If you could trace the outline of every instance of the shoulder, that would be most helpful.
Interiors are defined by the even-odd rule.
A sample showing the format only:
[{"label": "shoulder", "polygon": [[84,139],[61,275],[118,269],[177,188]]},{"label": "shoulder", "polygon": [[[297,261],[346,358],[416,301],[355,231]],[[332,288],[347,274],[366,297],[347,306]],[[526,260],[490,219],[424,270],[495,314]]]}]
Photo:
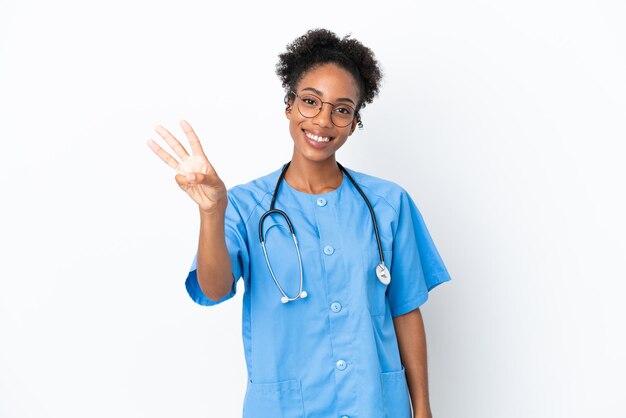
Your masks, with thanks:
[{"label": "shoulder", "polygon": [[394,209],[394,211],[398,212],[403,200],[410,197],[407,191],[401,186],[395,182],[368,174],[346,168],[346,169],[356,182],[363,190],[370,200],[378,198]]},{"label": "shoulder", "polygon": [[236,185],[227,190],[229,203],[235,206],[245,220],[257,206],[261,205],[264,200],[271,199],[272,194],[281,171],[282,167],[260,177],[243,184]]}]

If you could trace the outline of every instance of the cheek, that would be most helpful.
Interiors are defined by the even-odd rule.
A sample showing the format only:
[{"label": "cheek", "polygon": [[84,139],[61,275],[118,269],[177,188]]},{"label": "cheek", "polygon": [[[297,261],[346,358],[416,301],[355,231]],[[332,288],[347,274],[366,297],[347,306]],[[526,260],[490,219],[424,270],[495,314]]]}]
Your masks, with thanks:
[{"label": "cheek", "polygon": [[338,138],[335,140],[337,141],[335,145],[336,147],[340,147],[344,145],[347,141],[347,137],[343,138],[340,139]]},{"label": "cheek", "polygon": [[297,121],[292,118],[289,123],[289,127],[290,133],[293,139],[295,140],[301,131],[301,130]]}]

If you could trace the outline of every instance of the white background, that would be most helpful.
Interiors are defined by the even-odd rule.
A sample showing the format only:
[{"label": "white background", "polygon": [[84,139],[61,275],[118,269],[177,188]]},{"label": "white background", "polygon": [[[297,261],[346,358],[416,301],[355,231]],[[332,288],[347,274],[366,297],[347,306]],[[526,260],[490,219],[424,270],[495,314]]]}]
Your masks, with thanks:
[{"label": "white background", "polygon": [[351,34],[375,51],[385,74],[380,97],[363,111],[365,130],[356,132],[337,156],[347,167],[395,181],[411,192],[454,280],[434,290],[422,309],[427,329],[431,399],[435,418],[622,417],[626,343],[623,330],[626,241],[624,183],[626,87],[626,12],[623,1],[513,1],[362,2],[266,2],[114,1],[1,1],[0,6],[0,197],[0,417],[240,417],[246,379],[241,334],[241,285],[234,299],[210,309],[193,304],[182,285],[196,249],[199,221],[195,204],[174,183],[174,173],[145,146],[156,124],[163,124],[187,143],[177,122],[185,117],[196,129],[213,164],[229,187],[278,169],[291,156],[291,143],[282,103],[283,91],[273,69],[285,45],[311,27],[327,27],[340,35]]}]

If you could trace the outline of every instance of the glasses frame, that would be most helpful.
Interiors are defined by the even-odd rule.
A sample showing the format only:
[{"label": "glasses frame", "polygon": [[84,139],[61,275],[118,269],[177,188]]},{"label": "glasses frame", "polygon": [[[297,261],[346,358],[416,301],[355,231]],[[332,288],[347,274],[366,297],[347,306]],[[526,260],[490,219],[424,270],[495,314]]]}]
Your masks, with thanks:
[{"label": "glasses frame", "polygon": [[[360,116],[356,108],[352,106],[347,104],[343,104],[339,105],[329,102],[322,101],[318,95],[306,93],[319,99],[320,105],[318,112],[313,116],[308,116],[304,115],[298,106],[296,106],[300,114],[304,117],[310,119],[316,117],[320,114],[323,109],[323,104],[328,104],[332,107],[331,114],[331,121],[333,125],[339,128],[344,128],[350,125],[356,120],[360,128],[362,128],[362,124],[360,120]],[[350,107],[353,111],[353,115],[352,119],[348,124],[344,125],[337,125],[334,121],[332,115],[332,110],[338,106],[345,106]],[[285,98],[285,103],[288,104],[288,98],[289,94],[292,94],[302,102],[302,98],[294,90],[290,90],[288,94]]]}]

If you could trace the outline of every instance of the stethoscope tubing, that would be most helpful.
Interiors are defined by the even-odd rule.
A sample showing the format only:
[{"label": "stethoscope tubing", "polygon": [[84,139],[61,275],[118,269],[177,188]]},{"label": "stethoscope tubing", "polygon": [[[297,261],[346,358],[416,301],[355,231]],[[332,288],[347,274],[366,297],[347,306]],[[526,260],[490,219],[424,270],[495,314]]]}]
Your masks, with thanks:
[{"label": "stethoscope tubing", "polygon": [[[264,213],[259,220],[259,238],[267,265],[273,280],[282,295],[281,302],[286,303],[301,298],[305,298],[308,294],[303,289],[303,271],[301,254],[293,225],[289,217],[284,211],[275,208],[275,203],[281,183],[284,178],[285,173],[290,164],[290,161],[284,165],[275,187],[269,210]],[[277,279],[270,263],[265,244],[265,238],[263,232],[263,227],[265,219],[272,214],[278,214],[286,221],[293,239],[298,258],[300,278],[300,282],[298,294],[292,298],[287,295]],[[363,191],[353,178],[341,164],[337,162],[338,167],[348,178],[355,187],[367,205],[372,221],[380,259],[380,263],[377,267],[377,275],[383,283],[383,278],[387,279],[386,284],[389,284],[390,276],[388,270],[385,266],[382,246],[377,223],[374,211],[369,200]]]},{"label": "stethoscope tubing", "polygon": [[368,199],[360,187],[348,172],[341,164],[337,162],[338,166],[353,184],[362,197],[366,204],[370,213],[373,224],[374,231],[380,258],[382,264],[384,265],[384,256],[381,242],[377,223],[374,211]]}]

